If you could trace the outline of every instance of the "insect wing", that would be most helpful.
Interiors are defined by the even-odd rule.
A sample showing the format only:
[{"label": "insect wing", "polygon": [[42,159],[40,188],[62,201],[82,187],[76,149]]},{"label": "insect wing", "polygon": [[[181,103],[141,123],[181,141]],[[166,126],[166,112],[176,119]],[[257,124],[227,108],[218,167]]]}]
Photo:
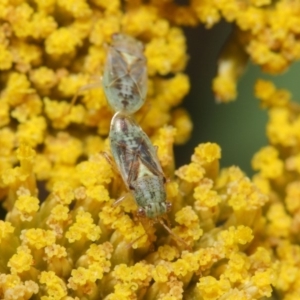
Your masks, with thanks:
[{"label": "insect wing", "polygon": [[132,114],[138,110],[144,103],[147,91],[147,73],[146,60],[143,54],[142,50],[137,50],[141,47],[134,48],[133,46],[138,44],[137,40],[131,39],[128,40],[135,45],[129,45],[127,39],[119,41],[117,45],[112,44],[109,48],[103,76],[103,86],[108,101],[111,107],[116,111],[120,111],[128,114]]},{"label": "insect wing", "polygon": [[[111,123],[110,134],[111,151],[118,166],[125,182],[128,182],[129,179],[134,180],[139,176],[138,171],[140,168],[140,164],[142,164],[154,175],[163,177],[163,173],[158,159],[156,153],[156,151],[147,135],[143,131],[131,118],[117,113],[113,118]],[[128,173],[133,172],[133,175]]]},{"label": "insect wing", "polygon": [[[111,122],[110,134],[109,135],[111,150],[112,154],[120,172],[125,183],[129,188],[128,180],[130,172],[136,172],[139,168],[139,161],[136,156],[137,156],[137,152],[138,144],[134,136],[127,130],[129,118],[121,117],[117,112]],[[134,173],[131,177],[136,177],[139,175]]]}]

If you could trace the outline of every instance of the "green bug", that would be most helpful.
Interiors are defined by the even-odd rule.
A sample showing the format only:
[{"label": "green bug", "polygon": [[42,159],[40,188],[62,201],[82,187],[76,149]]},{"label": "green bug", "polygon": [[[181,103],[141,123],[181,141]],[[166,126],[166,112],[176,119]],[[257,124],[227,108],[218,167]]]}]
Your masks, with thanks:
[{"label": "green bug", "polygon": [[166,201],[166,193],[164,185],[166,181],[156,153],[156,149],[152,144],[148,137],[141,128],[131,117],[117,112],[112,119],[109,137],[110,141],[111,151],[124,182],[133,195],[138,207],[138,215],[144,217],[154,219],[168,212],[171,208],[171,203]]},{"label": "green bug", "polygon": [[147,62],[143,52],[143,44],[132,37],[119,33],[112,36],[112,42],[108,49],[106,62],[105,64],[102,82],[103,88],[108,102],[114,111],[124,113],[122,114],[131,115],[141,108],[145,101],[147,90]]}]

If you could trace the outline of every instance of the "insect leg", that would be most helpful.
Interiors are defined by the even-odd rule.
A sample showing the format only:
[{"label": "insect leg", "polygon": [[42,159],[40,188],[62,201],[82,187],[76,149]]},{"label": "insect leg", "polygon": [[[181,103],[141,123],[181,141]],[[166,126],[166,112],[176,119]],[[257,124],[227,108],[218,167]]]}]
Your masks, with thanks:
[{"label": "insect leg", "polygon": [[191,251],[192,250],[190,246],[182,239],[173,232],[161,219],[158,219],[158,221],[168,232],[176,241],[178,241],[183,244],[186,248],[187,249]]},{"label": "insect leg", "polygon": [[[111,166],[115,173],[116,172],[119,176],[120,174],[117,167],[115,163],[109,155],[105,152],[100,152],[100,153],[107,161]],[[116,206],[120,204],[126,197],[130,195],[130,194],[128,191],[127,193],[116,200],[113,204],[113,206]]]},{"label": "insect leg", "polygon": [[106,152],[102,151],[100,153],[107,161],[111,166],[114,172],[118,174],[120,174],[118,169],[114,161],[113,160]]},{"label": "insect leg", "polygon": [[102,86],[101,80],[96,82],[88,84],[79,88],[76,92],[72,99],[67,111],[66,114],[69,114],[72,108],[75,104],[78,98],[80,93],[84,91],[96,88],[101,88]]}]

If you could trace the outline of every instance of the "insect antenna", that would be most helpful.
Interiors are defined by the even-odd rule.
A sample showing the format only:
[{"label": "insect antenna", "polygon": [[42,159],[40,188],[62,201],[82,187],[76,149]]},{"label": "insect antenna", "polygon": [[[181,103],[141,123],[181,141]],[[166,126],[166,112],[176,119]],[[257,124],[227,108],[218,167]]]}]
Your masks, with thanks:
[{"label": "insect antenna", "polygon": [[81,87],[77,90],[70,103],[65,114],[67,115],[70,114],[72,108],[75,104],[81,92],[96,88],[101,88],[102,86],[101,79],[99,83],[99,81],[88,84]]},{"label": "insect antenna", "polygon": [[190,246],[182,239],[173,232],[163,221],[164,220],[158,219],[158,221],[168,232],[176,241],[178,241],[184,245],[186,249],[188,249],[190,251],[192,250]]},{"label": "insect antenna", "polygon": [[148,234],[146,233],[143,234],[135,239],[131,242],[129,243],[127,247],[130,248],[132,247],[134,243],[135,243],[146,235]]}]

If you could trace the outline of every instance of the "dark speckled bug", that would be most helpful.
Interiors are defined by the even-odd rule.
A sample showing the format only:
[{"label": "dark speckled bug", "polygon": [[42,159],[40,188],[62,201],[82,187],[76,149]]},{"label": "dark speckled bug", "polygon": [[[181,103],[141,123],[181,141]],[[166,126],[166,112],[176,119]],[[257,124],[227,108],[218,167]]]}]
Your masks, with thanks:
[{"label": "dark speckled bug", "polygon": [[154,219],[164,214],[170,210],[171,204],[166,201],[166,193],[164,185],[165,178],[156,153],[156,149],[152,144],[150,140],[140,127],[134,121],[131,117],[116,112],[111,122],[110,132],[109,136],[112,154],[120,172],[124,182],[133,195],[136,202],[139,207],[138,212],[138,216],[145,216],[151,219]]},{"label": "dark speckled bug", "polygon": [[112,36],[112,43],[108,48],[107,55],[102,82],[103,88],[108,102],[114,111],[128,115],[132,115],[141,108],[145,101],[147,90],[147,68],[146,59],[143,53],[143,44],[130,36],[118,33]]}]

